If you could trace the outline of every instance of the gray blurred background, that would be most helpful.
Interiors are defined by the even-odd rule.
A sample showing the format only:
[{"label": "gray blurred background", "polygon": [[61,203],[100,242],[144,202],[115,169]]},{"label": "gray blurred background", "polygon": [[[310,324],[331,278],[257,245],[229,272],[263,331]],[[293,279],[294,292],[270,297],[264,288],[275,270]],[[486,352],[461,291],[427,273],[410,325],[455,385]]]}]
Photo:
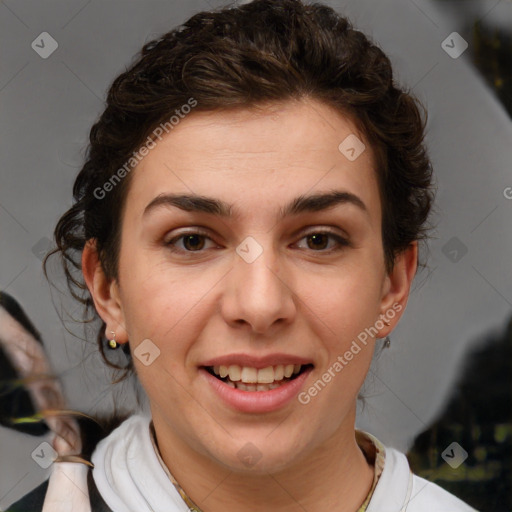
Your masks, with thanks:
[{"label": "gray blurred background", "polygon": [[[392,336],[391,348],[378,355],[364,388],[366,403],[356,426],[372,433],[387,444],[406,452],[417,434],[430,426],[445,405],[469,347],[484,343],[490,334],[503,332],[512,312],[512,131],[510,113],[510,75],[501,78],[492,70],[475,65],[482,50],[475,35],[475,21],[507,32],[512,28],[512,0],[453,1],[405,0],[325,2],[349,17],[356,26],[376,41],[391,58],[398,81],[410,87],[429,110],[428,143],[438,186],[434,231],[427,258],[428,268],[418,273],[406,312]],[[95,349],[76,337],[84,333],[71,317],[80,318],[80,309],[68,299],[56,268],[52,268],[59,287],[51,288],[42,276],[41,255],[48,247],[57,218],[71,205],[71,188],[84,156],[89,129],[102,110],[106,90],[145,42],[174,27],[196,12],[227,4],[211,0],[136,1],[92,0],[9,0],[0,2],[0,152],[0,288],[17,298],[42,334],[55,371],[61,378],[71,407],[92,413],[111,410],[115,405],[128,408],[135,406],[131,384],[110,385],[110,376]],[[0,428],[0,511],[48,477],[48,470],[41,469],[29,455],[42,440]],[[58,45],[54,52],[44,58],[30,45],[44,36],[46,52]]]}]

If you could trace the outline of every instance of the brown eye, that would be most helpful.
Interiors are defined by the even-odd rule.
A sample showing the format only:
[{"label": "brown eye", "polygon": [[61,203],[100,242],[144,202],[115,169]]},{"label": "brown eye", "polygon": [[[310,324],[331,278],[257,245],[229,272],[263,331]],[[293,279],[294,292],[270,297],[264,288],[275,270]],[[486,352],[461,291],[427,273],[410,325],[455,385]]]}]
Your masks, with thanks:
[{"label": "brown eye", "polygon": [[[165,246],[169,248],[173,252],[183,253],[198,252],[202,251],[205,247],[206,240],[211,240],[206,234],[199,232],[190,232],[188,233],[184,233],[180,235],[173,238],[167,242],[165,242]],[[178,242],[182,239],[181,246],[180,248]]]},{"label": "brown eye", "polygon": [[316,249],[325,249],[328,243],[329,236],[324,233],[318,233],[320,234],[316,234],[308,235],[307,240],[312,242],[310,243],[312,244],[308,243],[309,248]]},{"label": "brown eye", "polygon": [[[306,236],[302,238],[307,240],[307,248],[312,250],[315,252],[321,252],[330,253],[341,249],[350,245],[349,241],[336,233],[328,231],[318,231],[306,235]],[[335,242],[334,246],[328,247],[329,240],[334,240]]]},{"label": "brown eye", "polygon": [[204,244],[204,237],[201,235],[195,234],[191,234],[183,237],[183,241],[184,245],[188,250],[193,250],[191,251],[203,249]]}]

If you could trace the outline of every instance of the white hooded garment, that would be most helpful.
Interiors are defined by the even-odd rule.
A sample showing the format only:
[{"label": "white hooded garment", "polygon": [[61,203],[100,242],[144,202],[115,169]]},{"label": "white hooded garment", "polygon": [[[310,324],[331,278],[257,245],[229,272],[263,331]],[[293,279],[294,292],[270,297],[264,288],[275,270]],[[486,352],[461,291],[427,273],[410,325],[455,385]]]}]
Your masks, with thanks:
[{"label": "white hooded garment", "polygon": [[[102,497],[110,508],[115,512],[188,512],[189,508],[173,484],[159,455],[155,450],[150,433],[150,418],[140,415],[134,415],[128,419],[98,444],[92,456],[94,481]],[[385,465],[366,512],[475,512],[475,510],[437,485],[411,473],[408,462],[404,454],[390,447],[385,448]],[[53,512],[61,512],[71,510],[87,510],[81,502],[87,499],[83,493],[75,493],[72,497],[79,501],[75,504],[68,503],[57,510],[54,507]],[[52,499],[48,492],[46,499]],[[59,493],[64,494],[61,486]],[[69,482],[73,485],[81,482]]]}]

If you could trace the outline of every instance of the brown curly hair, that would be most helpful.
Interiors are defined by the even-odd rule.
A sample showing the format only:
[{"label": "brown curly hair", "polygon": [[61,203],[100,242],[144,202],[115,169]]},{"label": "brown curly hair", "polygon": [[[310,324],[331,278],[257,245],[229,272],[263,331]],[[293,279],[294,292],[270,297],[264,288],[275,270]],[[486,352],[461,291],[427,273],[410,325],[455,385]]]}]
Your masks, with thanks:
[{"label": "brown curly hair", "polygon": [[[319,100],[350,118],[367,139],[373,151],[383,208],[382,237],[387,270],[392,270],[395,256],[414,241],[426,239],[426,223],[433,199],[432,168],[423,142],[427,116],[426,110],[412,94],[396,85],[390,61],[382,50],[331,8],[319,3],[307,5],[298,0],[255,0],[248,4],[195,14],[183,24],[143,46],[134,63],[113,82],[108,92],[105,110],[91,129],[85,164],[79,173],[73,187],[74,204],[59,220],[54,233],[57,247],[47,255],[44,265],[46,275],[47,258],[56,253],[60,254],[68,286],[73,296],[85,305],[85,311],[94,311],[93,302],[81,275],[81,254],[87,240],[94,238],[104,271],[108,277],[117,278],[121,219],[131,173],[110,190],[108,199],[99,199],[95,193],[126,163],[156,128],[193,97],[197,103],[193,111],[207,111],[249,108],[267,103],[306,98]],[[105,322],[96,335],[103,356]]]}]

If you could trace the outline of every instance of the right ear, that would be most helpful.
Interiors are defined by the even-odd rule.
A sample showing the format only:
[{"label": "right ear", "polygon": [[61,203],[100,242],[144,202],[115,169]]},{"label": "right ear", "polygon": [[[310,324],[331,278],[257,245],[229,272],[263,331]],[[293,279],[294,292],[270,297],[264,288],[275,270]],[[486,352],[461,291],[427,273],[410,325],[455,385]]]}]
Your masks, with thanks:
[{"label": "right ear", "polygon": [[119,343],[126,343],[129,339],[126,331],[124,314],[117,281],[106,276],[100,261],[95,240],[90,238],[85,245],[82,254],[82,271],[85,282],[93,299],[96,310],[106,324],[107,335],[111,330],[116,333],[116,341]]}]

